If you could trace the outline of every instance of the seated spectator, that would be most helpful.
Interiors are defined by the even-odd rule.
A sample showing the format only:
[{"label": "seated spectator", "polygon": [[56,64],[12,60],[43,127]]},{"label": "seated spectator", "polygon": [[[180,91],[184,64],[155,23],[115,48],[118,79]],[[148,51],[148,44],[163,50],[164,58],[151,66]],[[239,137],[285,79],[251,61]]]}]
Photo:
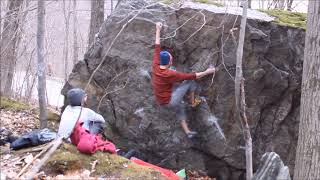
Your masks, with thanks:
[{"label": "seated spectator", "polygon": [[[88,108],[83,107],[87,99],[87,96],[84,90],[77,88],[68,90],[67,97],[69,104],[65,109],[62,115],[60,123],[58,132],[58,136],[68,139],[70,137],[72,143],[77,146],[77,148],[80,152],[88,154],[92,154],[100,150],[100,151],[109,152],[116,155],[117,151],[116,146],[112,142],[103,139],[101,134],[105,125],[105,121],[103,117],[99,114]],[[134,155],[134,151],[132,150],[126,154],[122,153],[123,156],[129,158]],[[130,155],[130,157],[126,156]]]}]

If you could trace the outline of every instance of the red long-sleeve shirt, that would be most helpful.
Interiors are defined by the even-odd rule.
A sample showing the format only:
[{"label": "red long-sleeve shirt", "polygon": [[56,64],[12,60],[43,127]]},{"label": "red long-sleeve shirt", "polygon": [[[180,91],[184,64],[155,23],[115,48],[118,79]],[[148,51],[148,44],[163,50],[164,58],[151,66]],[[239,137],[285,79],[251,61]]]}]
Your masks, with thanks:
[{"label": "red long-sleeve shirt", "polygon": [[153,59],[152,70],[152,82],[154,94],[156,98],[157,103],[161,105],[164,105],[169,103],[171,99],[172,90],[174,83],[183,81],[184,80],[191,80],[196,79],[196,74],[194,73],[184,73],[167,69],[160,69],[160,53],[161,49],[160,44],[156,44],[155,46],[155,50]]}]

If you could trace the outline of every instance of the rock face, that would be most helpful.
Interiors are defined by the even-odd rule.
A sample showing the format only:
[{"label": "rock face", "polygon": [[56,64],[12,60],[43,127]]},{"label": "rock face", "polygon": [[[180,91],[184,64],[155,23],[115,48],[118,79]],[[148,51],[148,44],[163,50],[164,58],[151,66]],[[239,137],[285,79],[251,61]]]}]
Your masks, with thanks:
[{"label": "rock face", "polygon": [[283,162],[280,157],[279,155],[274,152],[268,152],[263,155],[261,159],[261,164],[259,168],[252,178],[252,180],[291,180],[289,170],[287,166],[284,166]]},{"label": "rock face", "polygon": [[[144,158],[150,162],[170,168],[178,169],[183,167],[201,170],[211,176],[220,179],[244,179],[245,159],[244,143],[241,125],[233,118],[234,106],[234,84],[233,77],[235,72],[237,42],[239,30],[230,35],[230,28],[240,26],[241,16],[236,15],[241,12],[241,8],[236,9],[229,13],[217,7],[206,5],[206,9],[201,10],[202,5],[189,3],[176,9],[163,4],[140,1],[121,1],[112,15],[107,18],[96,37],[95,43],[91,47],[86,54],[84,60],[76,64],[62,92],[64,95],[71,87],[80,87],[84,88],[90,76],[102,61],[101,65],[94,74],[87,91],[89,95],[88,106],[102,114],[108,122],[110,129],[105,132],[118,146],[126,148],[135,148],[140,150]],[[258,166],[260,157],[267,151],[273,151],[279,154],[293,172],[298,130],[301,77],[305,31],[301,29],[290,28],[272,23],[266,15],[255,11],[249,11],[246,31],[243,62],[247,108],[247,112],[253,139],[254,169]],[[199,137],[192,141],[186,138],[175,115],[158,107],[154,100],[151,83],[151,64],[154,50],[155,26],[156,21],[164,22],[164,27],[162,33],[162,47],[171,51],[174,57],[174,65],[180,70],[189,72],[204,70],[212,63],[220,68],[213,79],[208,77],[198,81],[202,89],[201,95],[205,98],[206,102],[196,109],[189,109],[189,123],[191,128],[199,132]]]}]

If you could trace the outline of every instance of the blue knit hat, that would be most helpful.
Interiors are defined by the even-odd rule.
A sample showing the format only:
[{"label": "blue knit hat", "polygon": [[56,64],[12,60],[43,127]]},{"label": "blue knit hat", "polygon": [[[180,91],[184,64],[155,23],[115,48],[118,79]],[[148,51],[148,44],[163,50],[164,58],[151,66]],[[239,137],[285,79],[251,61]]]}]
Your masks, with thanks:
[{"label": "blue knit hat", "polygon": [[82,100],[85,95],[85,91],[79,88],[75,88],[70,90],[67,92],[67,97],[69,101],[69,104],[72,106],[81,106],[81,104]]},{"label": "blue knit hat", "polygon": [[170,53],[167,51],[161,51],[160,54],[160,65],[168,65],[170,61]]}]

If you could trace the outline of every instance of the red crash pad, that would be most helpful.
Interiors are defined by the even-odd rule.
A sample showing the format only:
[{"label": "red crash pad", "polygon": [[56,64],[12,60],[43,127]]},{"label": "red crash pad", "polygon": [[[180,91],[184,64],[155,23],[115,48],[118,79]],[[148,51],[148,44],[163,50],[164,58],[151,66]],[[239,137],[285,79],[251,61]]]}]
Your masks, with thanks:
[{"label": "red crash pad", "polygon": [[143,166],[148,167],[161,173],[165,176],[172,180],[180,180],[182,179],[171,170],[165,169],[160,167],[146,162],[134,157],[133,157],[129,159],[131,160],[131,161],[139,165]]}]

